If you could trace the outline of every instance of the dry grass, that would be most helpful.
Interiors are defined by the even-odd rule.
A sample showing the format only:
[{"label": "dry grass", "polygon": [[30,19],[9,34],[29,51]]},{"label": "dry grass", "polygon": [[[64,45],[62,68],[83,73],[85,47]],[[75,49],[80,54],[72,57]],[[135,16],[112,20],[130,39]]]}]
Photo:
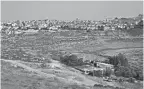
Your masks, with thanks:
[{"label": "dry grass", "polygon": [[[136,65],[142,64],[142,52],[136,51],[131,53],[130,51],[128,52],[124,52],[128,50],[127,49],[119,50],[122,48],[127,48],[127,47],[131,48],[138,47],[142,47],[142,43],[141,39],[139,40],[112,40],[108,38],[103,38],[94,36],[94,34],[93,34],[87,38],[84,38],[84,36],[88,35],[83,32],[77,32],[74,34],[69,35],[62,33],[61,35],[58,33],[47,33],[49,32],[41,33],[43,32],[33,35],[34,34],[29,35],[25,35],[21,37],[6,38],[2,38],[1,44],[1,49],[4,50],[8,48],[10,49],[14,49],[23,48],[26,52],[35,54],[35,56],[37,52],[39,52],[44,56],[50,58],[50,56],[46,56],[60,51],[65,51],[77,53],[77,55],[81,55],[79,56],[85,59],[83,60],[97,60],[102,61],[106,59],[97,55],[100,53],[103,53],[111,55],[110,53],[113,53],[111,54],[122,52],[126,54],[126,56],[131,60],[129,60],[132,64],[138,66]],[[47,79],[28,72],[23,72],[24,70],[17,68],[13,68],[8,64],[2,63],[2,89],[90,89],[85,86],[81,86],[76,84],[69,84],[66,82],[61,82],[58,80]],[[38,68],[36,64],[30,64],[28,65],[34,68]],[[69,68],[63,69],[69,71],[73,72],[76,71],[72,69],[68,67]],[[99,82],[105,84],[102,80],[103,79],[99,79]],[[65,76],[69,77],[70,75],[65,72]],[[79,81],[83,80],[79,77],[80,78],[75,78]],[[59,76],[64,77],[66,77],[61,75],[63,74],[59,74]],[[126,88],[129,89],[135,89],[135,87],[131,88]],[[124,85],[127,87],[130,85],[126,84]],[[68,32],[68,34],[71,33],[75,33],[73,32]],[[89,79],[94,81],[94,78]],[[101,87],[100,87],[100,89],[105,89]],[[98,82],[97,78],[95,81]],[[141,84],[139,88],[140,89],[141,89]],[[109,88],[104,88],[107,89]]]}]

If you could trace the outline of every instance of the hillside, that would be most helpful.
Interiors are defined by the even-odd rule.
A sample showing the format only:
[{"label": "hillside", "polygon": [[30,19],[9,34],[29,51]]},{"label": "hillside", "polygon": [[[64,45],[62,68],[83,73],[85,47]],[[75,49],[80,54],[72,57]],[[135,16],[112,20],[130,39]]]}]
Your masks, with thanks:
[{"label": "hillside", "polygon": [[[101,35],[100,37],[98,33],[94,32],[86,33],[82,31],[68,31],[66,32],[40,32],[33,34],[25,34],[21,36],[17,36],[13,37],[3,36],[1,39],[2,46],[1,47],[2,53],[1,57],[3,58],[2,61],[2,85],[3,89],[58,89],[59,86],[60,88],[61,89],[93,89],[97,88],[102,89],[115,89],[116,87],[120,87],[117,89],[135,89],[137,86],[137,89],[142,89],[141,81],[138,81],[138,83],[131,83],[127,82],[119,83],[120,82],[114,80],[111,82],[106,81],[101,77],[95,77],[83,74],[82,72],[74,68],[75,67],[68,66],[64,64],[57,60],[60,57],[56,55],[62,55],[66,53],[69,54],[73,54],[77,55],[78,58],[82,58],[84,60],[90,60],[103,61],[108,59],[106,58],[98,55],[100,54],[109,55],[111,56],[120,53],[126,54],[126,55],[129,59],[128,61],[132,64],[137,65],[133,67],[141,68],[142,64],[142,55],[140,50],[142,50],[142,38],[131,38],[133,39],[126,38],[128,39],[120,38],[118,40],[116,33],[118,32],[109,32],[111,33],[115,33],[114,35],[110,36]],[[134,54],[137,59],[137,62],[136,59],[131,58],[133,54]],[[56,61],[53,57],[53,56],[55,56]],[[42,60],[43,57],[46,60]],[[131,51],[127,51],[130,50],[131,48]]]}]

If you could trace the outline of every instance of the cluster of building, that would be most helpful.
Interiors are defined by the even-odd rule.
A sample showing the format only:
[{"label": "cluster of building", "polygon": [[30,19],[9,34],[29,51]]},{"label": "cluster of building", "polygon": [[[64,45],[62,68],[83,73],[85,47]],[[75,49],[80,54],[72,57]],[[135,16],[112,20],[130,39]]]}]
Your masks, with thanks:
[{"label": "cluster of building", "polygon": [[88,60],[84,62],[88,63],[86,64],[88,65],[78,66],[77,69],[81,71],[85,74],[93,76],[102,77],[104,77],[107,69],[109,68],[109,69],[113,75],[114,71],[114,66],[110,64],[99,62]]},{"label": "cluster of building", "polygon": [[135,78],[129,77],[131,78],[120,77],[116,77],[114,72],[115,68],[114,70],[114,65],[105,63],[92,60],[87,60],[83,62],[87,63],[87,65],[85,65],[74,67],[78,70],[79,70],[84,74],[97,77],[102,77],[104,81],[113,82],[111,81],[125,82],[123,81],[128,82],[134,83],[138,82]]},{"label": "cluster of building", "polygon": [[100,31],[110,30],[125,29],[134,28],[135,23],[136,24],[138,24],[139,21],[143,19],[143,15],[140,14],[139,16],[132,18],[116,18],[112,19],[108,18],[106,20],[100,21],[85,20],[81,20],[77,18],[76,20],[70,21],[51,20],[47,19],[43,20],[36,20],[26,21],[22,21],[18,20],[10,22],[1,22],[1,29],[4,31],[9,30],[13,31],[13,30],[17,31],[18,30],[27,30],[31,29],[36,30],[65,30],[63,29],[72,30],[102,30]]}]

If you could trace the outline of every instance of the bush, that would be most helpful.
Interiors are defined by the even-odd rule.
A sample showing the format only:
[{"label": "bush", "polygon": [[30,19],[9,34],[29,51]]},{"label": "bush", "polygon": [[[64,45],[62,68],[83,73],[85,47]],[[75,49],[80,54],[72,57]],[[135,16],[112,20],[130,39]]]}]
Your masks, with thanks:
[{"label": "bush", "polygon": [[135,82],[135,79],[131,77],[126,81],[133,83]]},{"label": "bush", "polygon": [[143,73],[139,72],[140,71],[135,71],[136,75],[137,76],[133,77],[139,80],[143,80]]},{"label": "bush", "polygon": [[131,67],[118,66],[116,67],[115,68],[114,72],[116,76],[122,76],[128,78],[132,77],[133,78],[137,79],[138,80],[143,80],[143,74],[138,71],[131,68]]},{"label": "bush", "polygon": [[133,69],[128,65],[128,61],[126,57],[120,53],[121,54],[115,55],[117,56],[108,57],[109,61],[110,62],[105,61],[108,63],[109,63],[115,66],[115,71],[114,72],[116,76],[120,76],[127,77],[127,78],[131,77],[141,80],[143,80],[143,77],[140,75],[142,74]]},{"label": "bush", "polygon": [[143,76],[141,74],[143,73],[139,73],[136,69],[135,71],[132,67],[129,66],[128,61],[126,57],[120,53],[121,54],[119,54],[115,56],[109,57],[111,56],[108,57],[109,61],[104,61],[104,62],[114,65],[115,71],[114,72],[116,76],[120,76],[127,77],[127,78],[131,77],[135,78],[139,80],[143,80]]},{"label": "bush", "polygon": [[62,57],[61,55],[60,60],[61,62],[69,66],[80,66],[84,64],[83,59],[81,58],[77,58],[77,56],[75,55],[71,55],[69,56],[67,55]]},{"label": "bush", "polygon": [[121,76],[129,78],[130,77],[134,77],[134,79],[137,75],[136,71],[129,67],[119,66],[120,67],[116,67],[115,70],[115,75],[117,76]]}]

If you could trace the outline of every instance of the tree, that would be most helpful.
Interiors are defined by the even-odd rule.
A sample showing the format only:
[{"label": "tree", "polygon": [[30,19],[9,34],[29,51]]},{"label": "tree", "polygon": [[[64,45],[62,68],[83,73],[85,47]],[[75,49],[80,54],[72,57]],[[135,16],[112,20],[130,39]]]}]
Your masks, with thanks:
[{"label": "tree", "polygon": [[109,61],[109,63],[115,66],[119,66],[117,65],[124,66],[128,66],[128,60],[127,59],[123,54],[119,53],[118,55],[110,57],[108,57]]},{"label": "tree", "polygon": [[83,61],[83,59],[81,58],[77,58],[77,56],[76,55],[72,55],[68,56],[70,55],[64,55],[66,56],[61,57],[63,56],[60,57],[60,61],[65,64],[69,66],[79,66],[84,64]]},{"label": "tree", "polygon": [[111,68],[110,67],[106,67],[105,74],[103,75],[107,76],[111,76],[112,72]]},{"label": "tree", "polygon": [[119,18],[115,17],[115,21],[116,20]]},{"label": "tree", "polygon": [[131,68],[129,67],[119,66],[115,68],[114,72],[116,76],[120,76],[127,77],[127,78],[134,77],[135,78],[137,76],[135,71]]}]

